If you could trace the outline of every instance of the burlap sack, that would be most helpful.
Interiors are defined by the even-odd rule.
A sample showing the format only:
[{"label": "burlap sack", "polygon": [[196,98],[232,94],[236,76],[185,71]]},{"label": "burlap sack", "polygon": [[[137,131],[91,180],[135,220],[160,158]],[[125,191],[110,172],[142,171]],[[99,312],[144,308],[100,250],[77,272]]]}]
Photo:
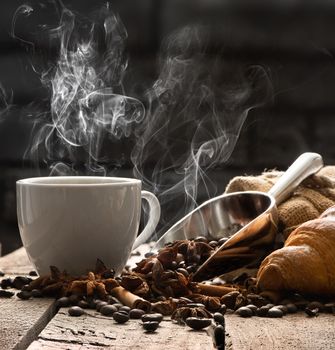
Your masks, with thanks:
[{"label": "burlap sack", "polygon": [[[335,166],[326,166],[320,170],[317,174],[311,176],[304,181],[288,199],[278,206],[279,222],[279,229],[283,234],[285,240],[289,235],[297,226],[306,221],[317,218],[321,213],[329,207],[335,204]],[[275,171],[267,171],[258,176],[243,176],[233,178],[226,187],[225,193],[252,190],[268,192],[283,172]]]}]

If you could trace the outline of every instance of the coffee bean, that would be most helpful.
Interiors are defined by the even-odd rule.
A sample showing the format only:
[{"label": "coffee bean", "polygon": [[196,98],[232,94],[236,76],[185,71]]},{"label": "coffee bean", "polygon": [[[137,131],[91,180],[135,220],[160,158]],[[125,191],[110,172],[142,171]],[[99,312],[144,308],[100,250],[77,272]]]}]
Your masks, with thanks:
[{"label": "coffee bean", "polygon": [[124,323],[128,321],[129,319],[129,314],[126,314],[122,312],[118,312],[118,311],[113,313],[113,319],[118,323]]},{"label": "coffee bean", "polygon": [[331,313],[333,313],[333,310],[335,310],[335,303],[328,303],[324,304],[325,311]]},{"label": "coffee bean", "polygon": [[312,309],[311,309],[307,307],[306,306],[305,310],[304,310],[307,315],[311,317],[315,317],[318,316],[319,309],[318,308]]},{"label": "coffee bean", "polygon": [[113,305],[105,304],[107,305],[103,305],[100,309],[100,313],[105,316],[110,316],[114,314],[114,313],[118,311],[116,307]]},{"label": "coffee bean", "polygon": [[191,308],[205,308],[205,305],[201,303],[189,303],[185,305],[188,307]]},{"label": "coffee bean", "polygon": [[3,279],[2,279],[0,283],[0,287],[3,289],[10,288],[12,287],[13,279],[11,278],[5,278]]},{"label": "coffee bean", "polygon": [[218,245],[220,246],[224,244],[228,239],[227,237],[222,237],[222,238],[218,240]]},{"label": "coffee bean", "polygon": [[124,311],[128,313],[130,312],[131,308],[128,306],[123,306],[119,308],[119,311]]},{"label": "coffee bean", "polygon": [[219,311],[222,315],[226,315],[225,314],[227,310],[227,306],[224,304],[223,303],[217,311],[218,313]]},{"label": "coffee bean", "polygon": [[294,304],[292,303],[288,303],[290,304],[286,304],[287,312],[290,313],[296,313],[298,311],[298,307]]},{"label": "coffee bean", "polygon": [[184,260],[183,260],[179,262],[178,267],[181,268],[186,268],[186,264]]},{"label": "coffee bean", "polygon": [[104,305],[108,305],[108,303],[104,301],[99,301],[96,305],[96,310],[99,311],[100,311],[101,307],[106,306]]},{"label": "coffee bean", "polygon": [[189,275],[188,271],[184,268],[177,268],[177,270],[176,271],[183,274],[186,278],[190,276]]},{"label": "coffee bean", "polygon": [[325,309],[324,304],[320,303],[322,302],[317,301],[313,301],[311,302],[307,305],[308,310],[309,309],[312,310],[317,308],[319,311],[323,311]]},{"label": "coffee bean", "polygon": [[268,313],[269,309],[267,306],[263,306],[259,308],[256,311],[256,315],[260,317],[266,317]]},{"label": "coffee bean", "polygon": [[32,295],[31,296],[31,292],[26,291],[23,291],[19,292],[15,295],[18,295],[16,296],[23,300],[25,300],[30,299]]},{"label": "coffee bean", "polygon": [[141,318],[145,313],[145,311],[141,309],[131,309],[129,313],[129,317],[132,319],[141,319]]},{"label": "coffee bean", "polygon": [[178,263],[176,261],[172,261],[170,265],[170,267],[173,271],[174,270],[178,267]]},{"label": "coffee bean", "polygon": [[70,301],[68,297],[63,297],[59,298],[56,302],[56,305],[59,307],[66,307],[70,306]]},{"label": "coffee bean", "polygon": [[211,324],[212,320],[209,318],[187,317],[185,321],[187,325],[191,328],[195,330],[200,330],[204,328],[209,326]]},{"label": "coffee bean", "polygon": [[234,312],[237,313],[239,316],[244,317],[252,317],[253,313],[253,311],[249,308],[244,306],[239,308]]},{"label": "coffee bean", "polygon": [[109,304],[120,304],[119,300],[115,297],[111,296],[108,296],[107,301]]},{"label": "coffee bean", "polygon": [[217,322],[219,324],[224,325],[225,323],[225,319],[224,315],[219,312],[215,312],[213,316],[215,322]]},{"label": "coffee bean", "polygon": [[268,310],[267,316],[271,318],[279,318],[283,317],[283,313],[282,310],[281,310],[276,307],[273,307]]},{"label": "coffee bean", "polygon": [[283,315],[286,315],[288,313],[288,309],[286,305],[276,305],[275,308],[280,309],[283,313]]},{"label": "coffee bean", "polygon": [[247,304],[249,305],[245,306],[252,310],[253,314],[255,315],[257,310],[257,306],[256,306],[252,304]]},{"label": "coffee bean", "polygon": [[31,291],[30,286],[28,285],[24,285],[21,289],[21,291]]},{"label": "coffee bean", "polygon": [[117,306],[118,311],[121,307],[125,306],[124,305],[118,302],[119,303],[111,304],[114,305],[116,308]]},{"label": "coffee bean", "polygon": [[29,272],[29,276],[38,276],[37,272],[34,270],[33,270]]},{"label": "coffee bean", "polygon": [[33,289],[31,292],[32,297],[36,298],[40,298],[43,297],[43,294],[41,290],[37,289]]},{"label": "coffee bean", "polygon": [[13,281],[12,283],[12,287],[18,289],[22,289],[22,287],[30,283],[32,280],[31,278],[23,276],[16,276]]},{"label": "coffee bean", "polygon": [[0,277],[6,276],[5,275],[5,273],[4,272],[0,270]]},{"label": "coffee bean", "polygon": [[142,324],[144,329],[148,332],[153,332],[158,328],[159,324],[159,322],[155,321],[145,321],[147,322],[143,322],[143,324]]},{"label": "coffee bean", "polygon": [[141,316],[142,323],[143,322],[152,321],[156,321],[160,323],[163,319],[163,315],[160,313],[153,313],[151,314],[145,314]]},{"label": "coffee bean", "polygon": [[77,306],[73,306],[68,309],[68,314],[71,316],[78,317],[84,314],[85,312],[81,307]]},{"label": "coffee bean", "polygon": [[89,303],[85,300],[81,300],[78,302],[78,306],[84,309],[90,308],[89,307]]},{"label": "coffee bean", "polygon": [[10,298],[16,293],[13,293],[13,292],[1,289],[0,292],[0,298]]},{"label": "coffee bean", "polygon": [[208,244],[213,248],[214,248],[218,246],[218,242],[213,240],[214,241],[210,241]]},{"label": "coffee bean", "polygon": [[224,350],[225,344],[225,330],[224,326],[220,324],[221,325],[217,325],[214,329],[214,338],[216,349],[222,349]]},{"label": "coffee bean", "polygon": [[193,265],[190,265],[186,267],[186,269],[189,274],[194,273],[197,269],[197,267]]},{"label": "coffee bean", "polygon": [[195,242],[202,242],[207,243],[208,241],[206,237],[202,236],[199,236],[195,238],[194,241]]}]

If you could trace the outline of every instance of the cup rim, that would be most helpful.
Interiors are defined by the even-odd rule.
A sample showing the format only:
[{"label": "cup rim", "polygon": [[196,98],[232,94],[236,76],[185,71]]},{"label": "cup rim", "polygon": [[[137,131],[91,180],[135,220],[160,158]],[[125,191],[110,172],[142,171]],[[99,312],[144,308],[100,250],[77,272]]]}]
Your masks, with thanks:
[{"label": "cup rim", "polygon": [[[33,177],[21,179],[16,181],[16,185],[25,185],[43,187],[101,187],[123,185],[130,185],[141,184],[141,180],[134,178],[119,177],[99,176],[46,176],[44,177]],[[93,180],[92,182],[81,182],[77,183],[73,182],[66,182],[66,180],[78,180],[82,181],[89,180]],[[94,182],[94,180],[103,180],[103,179],[110,180],[110,182],[97,182],[99,181]],[[60,182],[51,182],[55,179],[60,180]]]}]

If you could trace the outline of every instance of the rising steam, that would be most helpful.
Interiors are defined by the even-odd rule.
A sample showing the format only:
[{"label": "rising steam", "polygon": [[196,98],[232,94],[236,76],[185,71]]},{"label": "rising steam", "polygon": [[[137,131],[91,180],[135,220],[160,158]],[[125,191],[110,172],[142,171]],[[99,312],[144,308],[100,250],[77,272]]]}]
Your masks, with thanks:
[{"label": "rising steam", "polygon": [[[143,187],[153,192],[158,196],[162,206],[161,232],[178,218],[193,209],[198,203],[198,189],[200,185],[206,189],[208,197],[215,195],[215,191],[208,188],[210,181],[207,174],[210,169],[221,166],[229,159],[238,139],[243,124],[250,110],[263,104],[269,97],[269,81],[266,73],[260,66],[254,66],[244,70],[226,63],[222,52],[212,49],[210,33],[206,27],[187,27],[172,34],[164,43],[161,54],[160,71],[159,77],[143,98],[148,107],[146,113],[141,102],[124,94],[122,82],[127,66],[124,56],[124,47],[127,34],[122,22],[107,7],[102,12],[102,21],[83,25],[70,10],[63,8],[59,26],[51,31],[51,37],[60,40],[58,62],[42,75],[42,83],[50,89],[50,112],[39,115],[31,145],[27,153],[31,157],[43,158],[51,168],[51,175],[83,174],[75,167],[85,154],[84,174],[109,174],[105,166],[110,160],[103,158],[101,153],[105,139],[119,140],[130,137],[137,142],[131,154],[134,176],[143,181]],[[23,7],[24,15],[31,9]]]},{"label": "rising steam", "polygon": [[145,185],[156,193],[163,208],[163,214],[177,207],[175,211],[176,217],[165,217],[166,223],[174,222],[184,214],[192,210],[198,203],[198,189],[200,185],[207,191],[207,197],[215,196],[215,189],[211,191],[207,188],[210,183],[207,173],[211,169],[222,165],[229,159],[238,139],[243,124],[250,110],[262,104],[270,98],[270,84],[266,72],[260,66],[253,66],[244,71],[225,62],[223,54],[210,52],[211,39],[207,27],[187,27],[173,34],[167,39],[163,48],[160,75],[153,87],[148,93],[149,107],[146,117],[137,131],[138,140],[132,154],[135,177],[142,178]]},{"label": "rising steam", "polygon": [[[50,103],[50,113],[45,114],[45,120],[40,119],[29,151],[31,156],[38,154],[42,146],[46,161],[56,160],[50,164],[51,170],[51,175],[72,174],[78,174],[75,166],[85,158],[84,170],[79,173],[106,175],[106,168],[101,164],[105,161],[100,154],[103,142],[107,137],[116,140],[130,136],[133,124],[140,123],[144,116],[144,107],[140,101],[122,94],[122,79],[128,63],[124,58],[124,45],[127,34],[122,22],[106,8],[102,12],[103,20],[97,23],[81,24],[70,10],[63,8],[59,26],[51,31],[53,39],[58,38],[60,43],[58,63],[42,75],[42,81],[45,86],[49,87],[51,92]],[[84,37],[80,31],[87,33]]]}]

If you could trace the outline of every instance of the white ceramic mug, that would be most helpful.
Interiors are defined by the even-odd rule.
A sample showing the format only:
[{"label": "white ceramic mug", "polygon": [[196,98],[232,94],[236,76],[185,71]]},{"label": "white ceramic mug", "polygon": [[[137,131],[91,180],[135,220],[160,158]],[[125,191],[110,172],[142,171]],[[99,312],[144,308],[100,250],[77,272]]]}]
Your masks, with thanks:
[{"label": "white ceramic mug", "polygon": [[[129,178],[78,176],[73,177],[62,176],[58,177],[40,177],[24,179],[17,181],[17,207],[18,223],[22,241],[29,257],[40,275],[50,273],[49,265],[53,265],[74,275],[78,275],[94,269],[97,258],[101,259],[107,267],[115,269],[116,273],[120,273],[130,255],[132,249],[147,240],[155,229],[160,217],[160,206],[158,200],[151,192],[141,191],[141,180]],[[148,222],[140,235],[136,238],[139,226],[141,211],[141,198],[148,201],[150,209]]]}]

